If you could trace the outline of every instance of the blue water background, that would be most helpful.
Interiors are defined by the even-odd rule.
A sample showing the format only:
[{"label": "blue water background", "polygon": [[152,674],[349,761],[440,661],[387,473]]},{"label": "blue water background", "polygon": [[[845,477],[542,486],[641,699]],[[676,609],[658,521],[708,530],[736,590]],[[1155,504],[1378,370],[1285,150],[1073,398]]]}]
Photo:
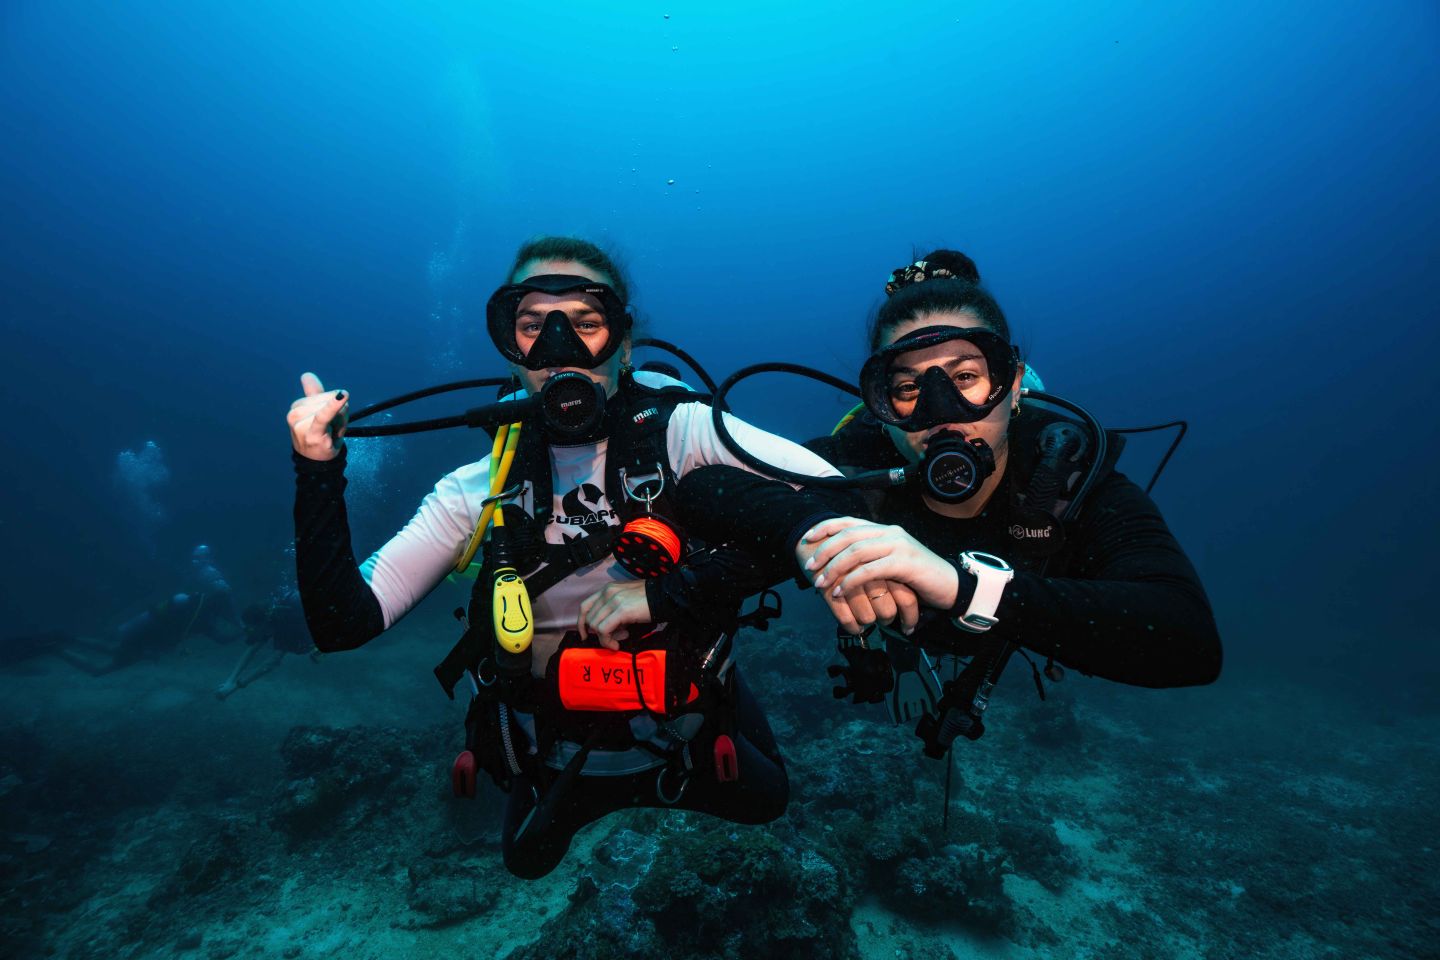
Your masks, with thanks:
[{"label": "blue water background", "polygon": [[[575,232],[616,248],[628,264],[648,331],[680,341],[719,376],[756,359],[787,359],[852,376],[863,356],[863,323],[889,271],[936,244],[973,255],[1048,384],[1115,426],[1187,417],[1192,433],[1157,489],[1158,502],[1203,575],[1221,625],[1230,677],[1281,666],[1325,682],[1433,683],[1437,662],[1432,594],[1437,452],[1434,401],[1440,214],[1440,17],[1434,3],[1088,4],[497,4],[83,3],[11,1],[0,11],[0,394],[5,410],[0,611],[7,633],[50,628],[96,631],[171,591],[196,540],[214,543],[241,594],[266,593],[287,566],[291,487],[284,413],[307,368],[364,403],[434,382],[502,371],[478,321],[518,242],[537,232]],[[478,456],[484,437],[454,433],[395,442],[352,504],[362,554],[398,528],[440,474]],[[824,432],[846,404],[825,390],[772,380],[736,394],[738,413],[798,439]],[[116,482],[116,457],[150,439],[163,449],[172,479],[155,490],[167,517],[146,522]],[[1144,477],[1164,446],[1157,438],[1133,443],[1125,467]],[[416,410],[426,416],[460,409],[461,399]]]}]

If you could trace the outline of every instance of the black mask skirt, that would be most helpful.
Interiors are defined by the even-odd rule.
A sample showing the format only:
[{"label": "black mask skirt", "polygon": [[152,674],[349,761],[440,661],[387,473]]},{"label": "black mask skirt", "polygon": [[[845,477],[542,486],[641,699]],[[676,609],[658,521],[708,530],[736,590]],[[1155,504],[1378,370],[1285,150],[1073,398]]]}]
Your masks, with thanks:
[{"label": "black mask skirt", "polygon": [[[860,385],[866,407],[877,419],[907,432],[919,432],[941,424],[977,422],[990,414],[1009,395],[1019,362],[1018,351],[1002,337],[987,329],[949,326],[931,326],[914,331],[872,355],[861,370]],[[901,355],[955,340],[964,340],[976,348],[985,361],[992,386],[990,393],[981,403],[973,403],[965,397],[949,375],[940,366],[931,366],[916,378],[919,392],[912,412],[903,416],[896,411],[891,393],[892,371]]]},{"label": "black mask skirt", "polygon": [[[493,294],[487,305],[487,325],[492,341],[505,358],[530,370],[564,367],[594,369],[609,359],[618,351],[630,332],[632,323],[627,307],[609,285],[586,278],[566,275],[543,275],[529,278],[522,282],[503,286]],[[556,295],[572,293],[591,297],[598,301],[610,332],[605,347],[597,354],[592,354],[581,337],[575,332],[568,316],[562,311],[552,310],[546,315],[541,332],[527,354],[520,349],[516,339],[516,315],[521,301],[529,292]]]}]

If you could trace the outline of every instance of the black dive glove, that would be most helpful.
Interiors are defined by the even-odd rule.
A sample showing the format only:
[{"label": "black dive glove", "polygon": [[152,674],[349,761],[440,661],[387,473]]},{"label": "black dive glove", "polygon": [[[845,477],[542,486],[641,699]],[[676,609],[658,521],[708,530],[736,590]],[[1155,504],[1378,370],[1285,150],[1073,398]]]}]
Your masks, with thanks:
[{"label": "black dive glove", "polygon": [[855,636],[842,632],[837,633],[837,649],[847,662],[845,666],[831,664],[826,671],[832,679],[843,677],[843,682],[832,689],[833,696],[839,700],[851,695],[853,703],[879,703],[894,686],[894,678],[889,659],[884,649],[867,647],[865,636]]}]

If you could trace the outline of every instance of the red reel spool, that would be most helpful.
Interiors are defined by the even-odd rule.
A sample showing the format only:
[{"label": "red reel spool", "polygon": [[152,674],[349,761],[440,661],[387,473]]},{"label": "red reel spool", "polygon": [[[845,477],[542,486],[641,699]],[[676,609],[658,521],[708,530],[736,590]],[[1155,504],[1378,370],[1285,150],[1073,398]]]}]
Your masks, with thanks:
[{"label": "red reel spool", "polygon": [[683,543],[679,532],[665,521],[652,514],[636,518],[627,523],[617,537],[613,550],[616,559],[626,571],[637,577],[649,579],[670,572],[677,568],[683,554]]}]

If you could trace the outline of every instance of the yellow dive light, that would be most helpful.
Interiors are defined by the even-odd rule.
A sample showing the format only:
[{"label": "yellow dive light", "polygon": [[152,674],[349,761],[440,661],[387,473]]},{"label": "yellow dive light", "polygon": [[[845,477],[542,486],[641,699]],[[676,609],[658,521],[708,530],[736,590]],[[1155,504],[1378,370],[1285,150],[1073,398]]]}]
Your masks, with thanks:
[{"label": "yellow dive light", "polygon": [[533,638],[534,626],[529,595],[524,581],[512,567],[504,567],[496,571],[492,589],[492,612],[495,638],[501,647],[511,653],[522,653],[529,647]]}]

